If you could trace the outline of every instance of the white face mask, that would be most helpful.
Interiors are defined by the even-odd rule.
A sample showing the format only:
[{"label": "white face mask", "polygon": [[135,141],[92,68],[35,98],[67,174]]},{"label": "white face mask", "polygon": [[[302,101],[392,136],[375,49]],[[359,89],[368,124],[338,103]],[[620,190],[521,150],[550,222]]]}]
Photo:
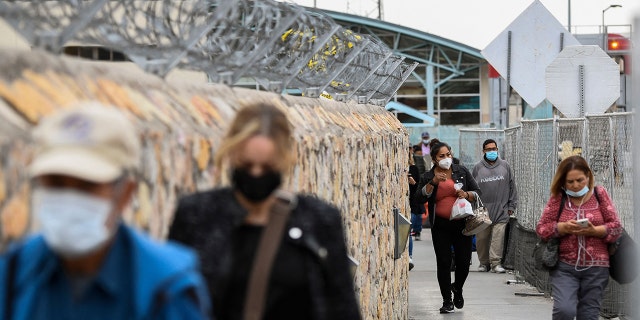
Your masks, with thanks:
[{"label": "white face mask", "polygon": [[39,219],[45,241],[53,251],[65,257],[78,257],[94,251],[109,240],[111,233],[106,226],[106,222],[113,208],[112,201],[78,191],[68,189],[38,188],[33,193],[33,213]]},{"label": "white face mask", "polygon": [[447,170],[451,167],[452,162],[452,158],[447,158],[440,160],[438,164],[440,168]]}]

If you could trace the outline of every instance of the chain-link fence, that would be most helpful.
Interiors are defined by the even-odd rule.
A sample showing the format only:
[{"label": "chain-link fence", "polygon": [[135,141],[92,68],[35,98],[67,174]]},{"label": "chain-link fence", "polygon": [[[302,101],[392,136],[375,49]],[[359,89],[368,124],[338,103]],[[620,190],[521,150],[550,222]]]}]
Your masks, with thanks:
[{"label": "chain-link fence", "polygon": [[[632,113],[614,113],[608,114],[587,116],[583,118],[569,119],[523,120],[520,126],[504,130],[468,129],[460,130],[460,152],[463,163],[472,167],[482,156],[481,143],[487,138],[492,138],[502,145],[501,156],[510,163],[515,175],[518,190],[519,200],[515,223],[510,229],[510,240],[507,246],[507,254],[504,258],[505,265],[514,265],[517,277],[523,279],[548,295],[551,290],[547,273],[536,270],[532,252],[538,239],[535,231],[535,227],[549,198],[551,182],[560,161],[572,155],[581,155],[587,160],[595,176],[596,184],[604,186],[610,195],[617,209],[621,222],[629,233],[633,234],[633,203],[632,192],[633,188],[632,173]],[[601,312],[602,316],[607,318],[629,315],[628,287],[611,280],[606,290]]]},{"label": "chain-link fence", "polygon": [[500,152],[502,152],[501,146],[502,146],[504,139],[504,130],[488,129],[460,129],[459,143],[460,151],[460,155],[459,155],[461,164],[468,168],[470,170],[482,159],[483,155],[482,143],[488,139],[492,139],[496,141]]}]

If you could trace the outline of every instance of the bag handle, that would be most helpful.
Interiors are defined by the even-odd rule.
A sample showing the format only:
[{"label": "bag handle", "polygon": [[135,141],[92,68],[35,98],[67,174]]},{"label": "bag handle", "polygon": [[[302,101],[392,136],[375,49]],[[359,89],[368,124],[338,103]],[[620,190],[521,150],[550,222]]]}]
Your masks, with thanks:
[{"label": "bag handle", "polygon": [[480,197],[477,192],[473,191],[470,192],[473,192],[476,199],[475,203],[477,208],[484,207],[484,205]]},{"label": "bag handle", "polygon": [[253,263],[247,287],[243,318],[245,320],[261,320],[263,316],[269,278],[277,250],[281,243],[283,231],[289,216],[296,204],[295,195],[286,191],[278,190],[276,195],[277,199],[270,211],[270,218],[260,238],[255,259]]}]

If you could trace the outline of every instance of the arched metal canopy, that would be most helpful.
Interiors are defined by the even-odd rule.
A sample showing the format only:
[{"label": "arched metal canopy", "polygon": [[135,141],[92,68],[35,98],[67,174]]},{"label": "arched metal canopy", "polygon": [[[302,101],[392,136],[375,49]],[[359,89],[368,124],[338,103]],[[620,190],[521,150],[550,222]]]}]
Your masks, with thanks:
[{"label": "arched metal canopy", "polygon": [[[339,24],[356,32],[368,35],[386,44],[397,54],[404,57],[408,60],[418,62],[418,66],[412,73],[411,79],[418,81],[426,90],[427,110],[429,114],[433,114],[434,106],[433,98],[435,89],[441,86],[450,80],[459,77],[472,70],[476,70],[486,62],[478,49],[438,36],[403,26],[375,19],[337,12],[326,10],[323,11]],[[437,72],[441,75],[437,78],[433,75]]]}]

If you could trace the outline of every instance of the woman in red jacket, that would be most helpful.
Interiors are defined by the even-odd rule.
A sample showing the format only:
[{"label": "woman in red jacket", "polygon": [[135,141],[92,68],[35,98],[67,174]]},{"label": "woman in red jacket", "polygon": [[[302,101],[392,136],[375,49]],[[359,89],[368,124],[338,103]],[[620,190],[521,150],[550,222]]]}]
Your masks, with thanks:
[{"label": "woman in red jacket", "polygon": [[[609,279],[609,257],[607,246],[618,238],[623,231],[615,208],[606,190],[600,186],[594,187],[594,176],[587,162],[581,156],[571,156],[561,162],[553,179],[551,187],[551,196],[536,227],[537,234],[543,239],[560,238],[558,267],[550,272],[550,279],[554,301],[553,312],[553,319],[598,319],[603,293]],[[565,203],[561,211],[560,204]]]}]

